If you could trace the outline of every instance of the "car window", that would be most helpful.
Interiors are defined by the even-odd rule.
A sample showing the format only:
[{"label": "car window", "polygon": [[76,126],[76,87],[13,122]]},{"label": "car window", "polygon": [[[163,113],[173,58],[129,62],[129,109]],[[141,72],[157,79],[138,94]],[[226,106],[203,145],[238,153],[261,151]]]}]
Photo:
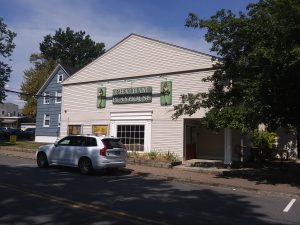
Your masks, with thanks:
[{"label": "car window", "polygon": [[64,138],[58,142],[58,145],[69,145],[70,141],[70,137],[65,137],[67,138]]},{"label": "car window", "polygon": [[102,141],[106,146],[108,149],[118,148],[122,148],[123,145],[122,144],[120,140],[121,139],[103,139]]},{"label": "car window", "polygon": [[85,146],[90,146],[88,147],[93,146],[97,146],[97,140],[95,138],[91,137],[86,137],[86,141]]},{"label": "car window", "polygon": [[85,138],[80,136],[76,136],[72,137],[69,145],[74,146],[83,146],[84,144]]},{"label": "car window", "polygon": [[81,136],[70,136],[68,137],[67,137],[58,142],[58,145],[69,146],[83,146],[84,144],[85,138]]}]

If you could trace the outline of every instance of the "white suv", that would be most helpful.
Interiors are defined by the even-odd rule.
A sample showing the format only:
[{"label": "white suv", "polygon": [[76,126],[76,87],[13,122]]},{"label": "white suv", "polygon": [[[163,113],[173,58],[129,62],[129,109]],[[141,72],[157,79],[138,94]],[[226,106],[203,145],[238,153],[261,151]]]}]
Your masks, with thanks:
[{"label": "white suv", "polygon": [[126,150],[124,146],[120,141],[120,139],[111,137],[101,137],[89,135],[72,135],[65,137],[56,143],[47,145],[40,146],[37,150],[36,154],[37,158],[37,165],[41,168],[48,167],[48,165],[62,165],[66,166],[79,167],[81,174],[88,174],[95,170],[106,168],[118,168],[126,166]]}]

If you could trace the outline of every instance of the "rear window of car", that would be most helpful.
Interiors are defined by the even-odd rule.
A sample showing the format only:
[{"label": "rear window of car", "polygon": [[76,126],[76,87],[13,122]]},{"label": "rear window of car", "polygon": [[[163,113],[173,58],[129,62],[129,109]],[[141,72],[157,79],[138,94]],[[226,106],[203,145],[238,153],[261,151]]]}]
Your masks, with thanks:
[{"label": "rear window of car", "polygon": [[122,144],[120,140],[121,139],[103,139],[102,141],[106,146],[108,149],[118,148],[122,148],[123,145]]},{"label": "rear window of car", "polygon": [[86,140],[85,146],[91,147],[92,146],[97,146],[97,140],[95,138],[91,137],[87,137]]}]

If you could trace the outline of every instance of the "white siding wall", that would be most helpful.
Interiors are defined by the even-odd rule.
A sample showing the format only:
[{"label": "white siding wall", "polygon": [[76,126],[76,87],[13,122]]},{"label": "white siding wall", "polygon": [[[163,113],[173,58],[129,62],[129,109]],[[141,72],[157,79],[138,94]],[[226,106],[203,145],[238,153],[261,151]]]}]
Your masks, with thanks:
[{"label": "white siding wall", "polygon": [[209,56],[168,44],[135,35],[131,35],[106,53],[65,81],[64,84],[102,80],[110,79],[114,79],[122,77],[130,77],[146,75],[158,74],[207,68],[212,67],[211,57]]},{"label": "white siding wall", "polygon": [[[174,152],[181,157],[183,156],[183,118],[188,116],[182,117],[175,121],[170,118],[173,113],[173,106],[160,106],[160,97],[152,97],[152,103],[132,104],[123,104],[113,105],[111,100],[106,100],[106,108],[102,109],[96,108],[97,88],[102,86],[106,88],[107,97],[112,97],[112,89],[135,87],[152,86],[152,95],[160,94],[160,83],[166,79],[157,76],[140,79],[133,79],[129,82],[122,80],[99,83],[89,83],[63,86],[63,95],[61,120],[61,136],[67,135],[67,124],[74,124],[90,125],[101,124],[110,124],[110,112],[117,112],[142,111],[153,111],[152,122],[152,133],[151,150],[169,151]],[[180,104],[180,94],[204,92],[208,90],[211,84],[202,82],[202,78],[212,74],[212,70],[208,72],[195,72],[169,75],[164,77],[172,81],[173,97],[173,105]],[[190,118],[200,118],[204,116],[204,111],[200,110]],[[84,126],[83,133],[92,133],[92,126]]]}]

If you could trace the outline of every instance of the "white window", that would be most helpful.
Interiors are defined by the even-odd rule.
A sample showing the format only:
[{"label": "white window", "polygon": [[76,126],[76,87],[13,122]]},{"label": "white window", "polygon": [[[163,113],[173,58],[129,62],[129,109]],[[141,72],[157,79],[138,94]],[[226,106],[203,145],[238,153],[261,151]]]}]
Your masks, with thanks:
[{"label": "white window", "polygon": [[117,125],[117,137],[120,138],[121,142],[125,145],[127,150],[132,151],[144,151],[145,139],[145,125]]},{"label": "white window", "polygon": [[50,114],[44,114],[44,122],[43,126],[45,127],[49,127],[50,125]]},{"label": "white window", "polygon": [[59,113],[58,116],[58,127],[60,127],[61,119],[61,113]]},{"label": "white window", "polygon": [[49,104],[50,102],[50,96],[49,92],[44,92],[44,104]]},{"label": "white window", "polygon": [[111,112],[110,135],[112,136],[119,137],[123,143],[127,148],[127,150],[135,151],[150,152],[151,148],[152,112],[153,111],[147,111],[143,112],[121,112],[123,113],[115,112]]},{"label": "white window", "polygon": [[61,83],[63,80],[63,74],[58,74],[57,77],[57,83]]},{"label": "white window", "polygon": [[61,103],[62,95],[61,91],[56,91],[55,98],[55,103]]}]

